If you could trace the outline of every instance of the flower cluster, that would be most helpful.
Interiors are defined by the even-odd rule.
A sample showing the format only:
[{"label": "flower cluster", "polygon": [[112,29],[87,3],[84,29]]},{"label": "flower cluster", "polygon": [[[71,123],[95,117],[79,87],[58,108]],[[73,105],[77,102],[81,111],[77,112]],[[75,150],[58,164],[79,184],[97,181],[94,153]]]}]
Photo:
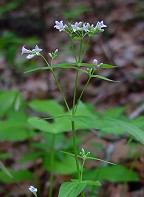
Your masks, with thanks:
[{"label": "flower cluster", "polygon": [[88,23],[81,22],[77,22],[74,24],[63,24],[63,21],[57,22],[59,21],[55,21],[55,26],[53,27],[57,29],[61,32],[62,31],[71,32],[82,31],[86,33],[87,34],[91,35],[95,35],[97,33],[102,32],[105,30],[102,28],[108,27],[102,22],[104,21],[99,22],[98,21],[96,25],[91,24],[93,25],[91,25]]},{"label": "flower cluster", "polygon": [[30,50],[26,49],[23,45],[22,49],[22,53],[20,54],[28,54],[26,58],[28,59],[32,59],[33,57],[37,55],[38,56],[39,56],[41,51],[43,50],[41,49],[36,45],[34,49]]},{"label": "flower cluster", "polygon": [[58,55],[58,49],[56,49],[56,50],[50,53],[49,52],[49,56],[53,59],[52,60],[56,58]]},{"label": "flower cluster", "polygon": [[80,154],[85,161],[90,153],[90,151],[86,152],[85,149],[82,148]]}]

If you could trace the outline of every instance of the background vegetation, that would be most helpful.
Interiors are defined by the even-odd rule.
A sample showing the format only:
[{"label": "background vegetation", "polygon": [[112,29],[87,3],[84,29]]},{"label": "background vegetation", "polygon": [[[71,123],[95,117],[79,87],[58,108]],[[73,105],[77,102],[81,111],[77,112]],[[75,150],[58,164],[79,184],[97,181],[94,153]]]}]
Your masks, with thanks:
[{"label": "background vegetation", "polygon": [[[77,21],[84,21],[95,24],[99,21],[103,20],[108,27],[104,33],[92,40],[85,58],[85,62],[92,62],[94,58],[101,62],[118,66],[118,68],[106,70],[100,69],[98,73],[114,80],[119,80],[121,83],[111,83],[97,79],[92,80],[83,96],[80,106],[80,111],[84,114],[94,115],[100,117],[118,118],[129,122],[143,130],[144,130],[144,81],[143,64],[144,60],[143,51],[143,22],[142,1],[104,0],[91,0],[69,1],[61,0],[57,1],[47,0],[32,0],[28,1],[18,0],[9,1],[1,0],[0,5],[0,119],[0,196],[23,196],[30,195],[28,189],[29,185],[36,185],[42,197],[48,196],[50,172],[54,172],[54,192],[53,197],[57,196],[60,185],[65,181],[75,177],[76,170],[74,158],[64,154],[58,150],[73,152],[72,147],[72,142],[70,133],[66,132],[69,128],[65,120],[50,121],[51,126],[56,133],[55,146],[55,161],[53,166],[50,165],[50,156],[52,149],[52,135],[51,130],[44,132],[45,128],[35,128],[33,124],[28,121],[30,117],[35,116],[44,117],[55,116],[65,111],[64,105],[60,93],[49,71],[29,74],[24,74],[27,70],[45,65],[38,57],[36,61],[28,61],[21,56],[21,48],[24,44],[29,48],[38,44],[45,52],[46,57],[49,58],[48,53],[58,48],[59,50],[59,56],[54,63],[72,61],[73,57],[69,49],[68,38],[64,33],[60,33],[53,28],[55,20],[60,20],[76,22]],[[86,162],[85,179],[99,180],[102,184],[101,188],[89,187],[87,190],[91,196],[107,197],[118,197],[116,196],[131,197],[144,196],[144,149],[140,142],[128,135],[120,126],[114,122],[107,127],[104,123],[100,132],[94,128],[89,130],[83,125],[79,125],[78,140],[79,147],[84,148],[91,151],[92,155],[102,159],[116,163],[116,166],[108,166],[101,162],[93,161]],[[73,84],[75,73],[71,70],[65,70],[57,69],[57,76],[69,102],[72,106],[72,96]],[[79,95],[88,77],[81,73],[79,81],[78,93]]]}]

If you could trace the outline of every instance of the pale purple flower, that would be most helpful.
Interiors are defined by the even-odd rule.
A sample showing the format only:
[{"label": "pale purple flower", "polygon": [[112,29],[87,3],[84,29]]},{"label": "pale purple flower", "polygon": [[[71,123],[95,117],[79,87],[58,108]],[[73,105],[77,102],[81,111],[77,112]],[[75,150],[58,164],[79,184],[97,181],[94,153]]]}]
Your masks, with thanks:
[{"label": "pale purple flower", "polygon": [[41,49],[36,45],[34,49],[32,49],[32,52],[36,54],[37,55],[39,55],[42,50],[43,49]]},{"label": "pale purple flower", "polygon": [[26,49],[24,45],[22,48],[22,53],[20,54],[30,53],[32,51],[27,49]]},{"label": "pale purple flower", "polygon": [[93,62],[94,65],[97,65],[98,64],[98,60],[94,59]]},{"label": "pale purple flower", "polygon": [[88,23],[85,24],[84,23],[82,28],[85,32],[89,32],[89,30],[90,24]]},{"label": "pale purple flower", "polygon": [[103,22],[102,20],[101,22],[97,22],[97,24],[95,28],[96,29],[97,29],[102,32],[105,30],[101,28],[107,27]]},{"label": "pale purple flower", "polygon": [[32,186],[30,186],[29,189],[33,194],[37,197],[37,188],[36,188]]},{"label": "pale purple flower", "polygon": [[100,66],[104,64],[102,63],[98,63],[98,60],[94,59],[93,62],[94,65],[98,68],[102,67]]},{"label": "pale purple flower", "polygon": [[59,21],[55,21],[55,24],[57,24],[53,27],[59,30],[60,32],[64,30],[65,29],[67,25],[65,25],[64,26],[63,21],[57,22]]},{"label": "pale purple flower", "polygon": [[22,53],[20,54],[28,54],[26,58],[28,59],[32,59],[33,57],[37,55],[38,56],[39,56],[41,51],[43,50],[41,49],[36,45],[34,49],[30,50],[26,49],[24,45],[22,48]]},{"label": "pale purple flower", "polygon": [[29,54],[29,56],[28,54],[26,58],[28,59],[32,59],[35,55],[36,54]]},{"label": "pale purple flower", "polygon": [[73,23],[71,26],[74,32],[76,32],[78,30],[82,30],[82,22],[76,22],[73,26]]}]

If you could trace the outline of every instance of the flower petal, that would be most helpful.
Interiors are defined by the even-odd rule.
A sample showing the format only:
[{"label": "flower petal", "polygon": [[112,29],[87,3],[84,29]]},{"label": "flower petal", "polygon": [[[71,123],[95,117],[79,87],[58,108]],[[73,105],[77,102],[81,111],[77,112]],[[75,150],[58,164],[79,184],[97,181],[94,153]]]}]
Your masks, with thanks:
[{"label": "flower petal", "polygon": [[22,48],[22,53],[20,54],[30,53],[32,51],[27,49],[26,49],[24,45]]},{"label": "flower petal", "polygon": [[31,59],[36,55],[34,54],[30,54],[25,58],[30,59]]}]

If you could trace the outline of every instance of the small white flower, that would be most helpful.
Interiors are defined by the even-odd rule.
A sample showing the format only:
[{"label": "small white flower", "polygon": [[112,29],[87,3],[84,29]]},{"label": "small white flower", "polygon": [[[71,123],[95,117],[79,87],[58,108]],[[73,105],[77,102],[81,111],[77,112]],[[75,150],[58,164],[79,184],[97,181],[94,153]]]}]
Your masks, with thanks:
[{"label": "small white flower", "polygon": [[88,23],[85,24],[84,23],[82,28],[85,32],[89,32],[89,30],[90,24]]},{"label": "small white flower", "polygon": [[64,30],[65,29],[67,25],[65,25],[64,26],[63,21],[57,22],[59,21],[55,21],[55,24],[57,24],[53,27],[59,30],[60,32]]},{"label": "small white flower", "polygon": [[93,62],[94,65],[97,65],[98,64],[98,60],[94,59]]},{"label": "small white flower", "polygon": [[35,55],[36,54],[29,54],[29,56],[28,54],[26,58],[28,59],[32,59]]},{"label": "small white flower", "polygon": [[33,194],[37,197],[37,188],[36,188],[32,186],[30,186],[29,189]]},{"label": "small white flower", "polygon": [[26,49],[23,45],[22,49],[22,53],[20,54],[28,54],[26,58],[28,59],[32,59],[33,57],[37,55],[38,56],[39,56],[41,51],[43,50],[41,49],[36,45],[34,49],[30,50]]},{"label": "small white flower", "polygon": [[104,64],[102,63],[98,63],[98,60],[94,59],[93,62],[94,65],[98,68],[102,67],[100,66]]},{"label": "small white flower", "polygon": [[32,52],[36,54],[36,55],[40,55],[38,54],[43,50],[41,49],[36,45],[34,49],[32,49]]},{"label": "small white flower", "polygon": [[76,32],[78,30],[82,30],[82,22],[77,22],[73,25],[72,23],[71,26],[74,32]]},{"label": "small white flower", "polygon": [[102,32],[105,30],[101,28],[107,27],[103,22],[102,20],[101,22],[97,22],[97,24],[95,28],[96,29],[97,29]]},{"label": "small white flower", "polygon": [[22,48],[22,53],[20,54],[30,53],[32,51],[27,49],[26,49],[24,45]]}]

